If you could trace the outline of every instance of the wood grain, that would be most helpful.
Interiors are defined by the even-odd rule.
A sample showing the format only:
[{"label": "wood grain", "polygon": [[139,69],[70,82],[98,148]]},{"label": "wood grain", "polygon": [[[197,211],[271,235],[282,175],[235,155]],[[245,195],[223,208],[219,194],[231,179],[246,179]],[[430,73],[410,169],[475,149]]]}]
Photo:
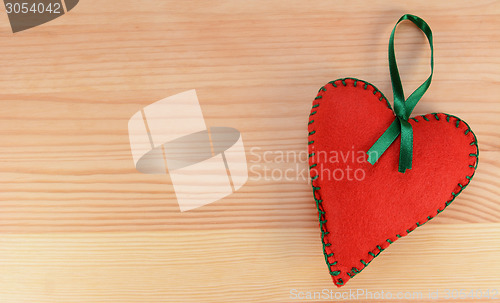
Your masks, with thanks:
[{"label": "wood grain", "polygon": [[[106,1],[83,0],[69,14],[32,29],[12,35],[4,9],[0,9],[0,242],[0,302],[170,302],[289,301],[289,289],[314,289],[333,288],[321,255],[317,215],[307,176],[306,153],[308,111],[319,87],[331,80],[349,75],[374,83],[390,100],[392,96],[387,60],[387,41],[395,21],[408,11],[425,19],[434,31],[435,67],[432,85],[413,113],[448,112],[467,120],[477,136],[480,148],[479,166],[472,183],[445,212],[408,237],[397,242],[347,285],[345,289],[416,290],[424,291],[449,288],[500,288],[499,248],[500,210],[500,2],[496,1],[329,1]],[[222,200],[193,211],[180,214],[169,176],[139,174],[134,168],[128,140],[127,121],[139,109],[163,98],[195,87],[208,126],[231,126],[241,131],[249,160],[250,179],[242,189]],[[396,53],[406,92],[412,92],[429,74],[429,51],[424,36],[409,24],[400,24],[396,40]],[[293,179],[263,177],[264,172],[291,169]],[[284,153],[291,155],[285,162],[280,156]]]},{"label": "wood grain", "polygon": [[[4,274],[0,279],[2,287],[1,302],[52,302],[59,298],[66,302],[205,302],[264,301],[287,302],[301,300],[291,300],[291,291],[316,292],[326,289],[338,292],[361,289],[372,292],[410,293],[428,300],[429,293],[437,290],[445,300],[446,289],[498,289],[499,262],[484,263],[500,250],[500,227],[494,223],[477,223],[464,228],[457,224],[428,225],[399,240],[397,244],[391,246],[343,288],[337,289],[325,275],[326,269],[316,228],[258,229],[226,229],[206,231],[201,238],[199,231],[189,231],[70,233],[20,235],[5,235],[0,241],[0,260]],[[478,267],[482,275],[475,276]]]}]

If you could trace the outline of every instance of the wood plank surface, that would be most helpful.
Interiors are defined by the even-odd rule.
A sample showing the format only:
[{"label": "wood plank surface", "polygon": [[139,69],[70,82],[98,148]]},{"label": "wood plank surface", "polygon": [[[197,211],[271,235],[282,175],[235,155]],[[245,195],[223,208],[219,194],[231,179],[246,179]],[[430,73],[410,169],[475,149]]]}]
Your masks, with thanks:
[{"label": "wood plank surface", "polygon": [[[263,1],[107,1],[83,0],[66,15],[32,29],[13,34],[4,8],[0,12],[0,302],[296,302],[290,296],[291,289],[309,291],[362,289],[373,291],[418,291],[426,294],[437,290],[444,303],[444,289],[500,289],[500,205],[500,1],[492,1]],[[444,112],[456,115],[468,122],[478,138],[480,150],[479,165],[472,183],[445,212],[407,237],[399,240],[342,289],[334,290],[321,253],[317,213],[307,175],[307,124],[311,103],[319,88],[330,80],[350,76],[375,84],[391,101],[392,93],[387,60],[387,42],[395,22],[404,13],[416,14],[427,21],[434,32],[435,70],[431,87],[413,113]],[[195,88],[208,126],[231,126],[242,132],[250,173],[248,182],[237,192],[217,202],[189,212],[180,213],[170,176],[141,174],[135,169],[130,150],[127,124],[130,117],[145,106],[165,97]],[[416,88],[429,74],[429,49],[423,35],[414,26],[404,23],[399,26],[395,47],[406,93]],[[289,169],[292,178],[272,176]]]}]

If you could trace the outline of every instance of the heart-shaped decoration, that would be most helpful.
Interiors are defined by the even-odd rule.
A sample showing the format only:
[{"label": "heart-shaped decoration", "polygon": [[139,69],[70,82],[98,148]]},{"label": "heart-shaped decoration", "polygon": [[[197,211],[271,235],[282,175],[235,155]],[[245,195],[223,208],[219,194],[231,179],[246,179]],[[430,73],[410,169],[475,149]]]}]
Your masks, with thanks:
[{"label": "heart-shaped decoration", "polygon": [[437,113],[414,117],[408,120],[413,130],[413,167],[404,173],[398,172],[398,161],[400,150],[400,137],[380,156],[375,166],[367,162],[368,151],[373,144],[396,119],[387,99],[376,87],[367,82],[352,78],[331,81],[321,88],[313,104],[308,127],[309,135],[309,161],[314,197],[318,210],[324,256],[334,283],[340,287],[359,272],[392,243],[428,221],[444,210],[462,191],[469,183],[474,174],[478,159],[478,149],[475,135],[464,121],[452,115]]},{"label": "heart-shaped decoration", "polygon": [[[389,64],[394,97],[394,112],[385,96],[373,84],[353,78],[335,80],[322,87],[313,103],[308,126],[309,134],[309,163],[314,197],[318,210],[324,256],[334,283],[340,287],[369,264],[372,260],[392,243],[430,220],[445,209],[462,191],[470,182],[477,166],[479,153],[476,137],[465,122],[452,115],[436,113],[410,118],[412,111],[431,83],[434,63],[432,31],[426,22],[417,16],[406,14],[401,17],[392,31],[389,43]],[[404,20],[412,21],[426,36],[431,48],[431,73],[425,82],[421,85],[405,100],[394,51],[394,36],[397,25]]]}]

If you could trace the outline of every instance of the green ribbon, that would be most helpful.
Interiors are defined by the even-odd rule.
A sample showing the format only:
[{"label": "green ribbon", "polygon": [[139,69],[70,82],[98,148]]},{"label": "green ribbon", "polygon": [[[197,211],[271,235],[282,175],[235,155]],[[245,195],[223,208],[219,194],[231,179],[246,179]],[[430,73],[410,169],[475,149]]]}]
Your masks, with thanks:
[{"label": "green ribbon", "polygon": [[[398,21],[392,31],[389,42],[389,65],[394,98],[394,112],[396,116],[395,120],[379,138],[368,151],[368,162],[374,165],[380,157],[395,140],[401,134],[401,139],[399,163],[399,172],[403,173],[408,169],[412,169],[413,139],[413,132],[412,127],[408,120],[414,108],[429,87],[432,79],[434,63],[432,31],[426,22],[422,19],[416,16],[409,14],[404,14]],[[404,20],[408,20],[414,23],[426,36],[430,45],[431,53],[431,73],[427,80],[416,89],[405,101],[403,89],[397,66],[394,49],[394,36],[397,25]]]}]

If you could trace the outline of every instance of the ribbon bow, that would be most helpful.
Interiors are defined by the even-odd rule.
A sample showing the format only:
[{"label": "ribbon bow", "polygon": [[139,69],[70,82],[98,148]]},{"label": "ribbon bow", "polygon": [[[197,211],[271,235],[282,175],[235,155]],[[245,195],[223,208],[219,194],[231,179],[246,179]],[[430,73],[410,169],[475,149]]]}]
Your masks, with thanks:
[{"label": "ribbon bow", "polygon": [[[412,127],[408,120],[414,108],[426,91],[430,85],[432,78],[434,64],[432,31],[426,22],[422,19],[416,16],[409,14],[404,14],[398,21],[392,31],[389,42],[389,63],[390,73],[394,97],[394,112],[396,116],[395,120],[379,138],[368,151],[368,162],[374,165],[380,157],[395,140],[401,134],[401,139],[399,163],[399,172],[403,173],[408,169],[412,169],[413,139],[413,132]],[[394,36],[397,25],[404,20],[408,20],[414,23],[426,36],[430,45],[431,53],[431,73],[427,80],[416,89],[405,101],[404,98],[404,93],[396,61],[394,49]]]}]

